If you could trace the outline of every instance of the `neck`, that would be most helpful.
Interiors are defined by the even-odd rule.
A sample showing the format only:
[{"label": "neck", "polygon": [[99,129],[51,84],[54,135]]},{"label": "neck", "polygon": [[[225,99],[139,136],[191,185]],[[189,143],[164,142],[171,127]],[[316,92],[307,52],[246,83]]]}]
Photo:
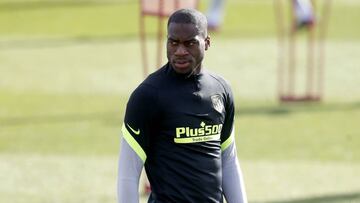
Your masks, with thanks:
[{"label": "neck", "polygon": [[186,77],[188,78],[192,76],[193,75],[199,74],[202,68],[202,64],[200,64],[194,68]]}]

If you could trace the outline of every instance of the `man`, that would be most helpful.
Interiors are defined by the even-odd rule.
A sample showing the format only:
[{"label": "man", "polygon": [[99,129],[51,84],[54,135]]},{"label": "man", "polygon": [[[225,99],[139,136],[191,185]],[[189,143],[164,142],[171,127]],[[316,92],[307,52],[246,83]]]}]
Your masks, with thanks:
[{"label": "man", "polygon": [[299,29],[305,27],[309,28],[309,27],[313,26],[315,21],[314,12],[311,0],[292,0],[294,12],[295,20],[295,22],[293,23],[297,24],[293,27],[296,29]]},{"label": "man", "polygon": [[210,38],[207,33],[207,24],[206,17],[201,13],[192,9],[182,9],[173,13],[168,20],[167,53],[168,63],[151,75],[135,89],[128,102],[122,132],[123,136],[120,153],[118,183],[118,203],[138,203],[138,184],[141,171],[144,164],[152,189],[148,202],[153,203],[223,203],[223,194],[228,203],[247,203],[242,176],[237,159],[234,138],[234,108],[233,97],[229,86],[222,78],[205,70],[202,64],[204,53],[210,46]]},{"label": "man", "polygon": [[225,1],[227,0],[211,0],[208,8],[207,15],[208,25],[208,29],[211,31],[219,31],[220,27],[223,22],[224,15],[225,9]]}]

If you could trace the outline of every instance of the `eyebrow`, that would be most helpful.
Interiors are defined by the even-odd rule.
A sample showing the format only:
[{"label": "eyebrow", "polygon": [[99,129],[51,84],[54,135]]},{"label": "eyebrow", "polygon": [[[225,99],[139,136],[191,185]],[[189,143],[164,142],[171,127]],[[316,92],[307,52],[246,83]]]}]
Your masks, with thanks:
[{"label": "eyebrow", "polygon": [[[185,42],[191,42],[196,41],[197,42],[198,41],[195,37],[184,41]],[[173,37],[168,37],[168,40],[176,42],[179,42],[180,40],[172,38]]]}]

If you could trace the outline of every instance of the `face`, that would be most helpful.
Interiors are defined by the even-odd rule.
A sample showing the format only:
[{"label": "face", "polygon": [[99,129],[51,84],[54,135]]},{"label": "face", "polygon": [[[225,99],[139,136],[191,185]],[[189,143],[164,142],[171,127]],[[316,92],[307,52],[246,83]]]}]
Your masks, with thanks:
[{"label": "face", "polygon": [[204,37],[198,30],[195,25],[191,24],[181,23],[170,23],[168,27],[167,53],[167,57],[170,63],[176,72],[183,74],[190,73],[194,71],[196,73],[200,70],[205,50],[207,50],[210,45],[210,37]]}]

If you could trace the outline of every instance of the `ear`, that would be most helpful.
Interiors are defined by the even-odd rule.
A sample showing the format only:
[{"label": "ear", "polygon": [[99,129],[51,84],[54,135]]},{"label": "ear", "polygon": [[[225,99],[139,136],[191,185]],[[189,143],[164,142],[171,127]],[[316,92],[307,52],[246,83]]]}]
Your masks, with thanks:
[{"label": "ear", "polygon": [[205,39],[205,50],[209,50],[208,49],[210,46],[210,36],[207,36]]}]

